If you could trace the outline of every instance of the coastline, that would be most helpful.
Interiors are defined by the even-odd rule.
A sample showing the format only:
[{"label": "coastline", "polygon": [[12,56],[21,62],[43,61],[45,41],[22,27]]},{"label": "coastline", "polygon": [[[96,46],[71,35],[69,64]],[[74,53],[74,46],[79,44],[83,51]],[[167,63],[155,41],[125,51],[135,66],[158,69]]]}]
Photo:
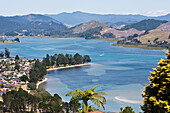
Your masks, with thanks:
[{"label": "coastline", "polygon": [[80,64],[67,66],[60,67],[54,68],[50,68],[46,70],[48,71],[56,70],[65,69],[77,67],[86,66],[91,65],[91,63],[83,63],[85,64]]},{"label": "coastline", "polygon": [[[67,66],[62,67],[52,68],[47,69],[47,72],[55,70],[66,69],[78,67],[91,65],[91,63],[83,63],[85,64],[80,64]],[[36,84],[36,89],[38,89],[39,85],[45,82],[47,82],[48,78],[44,78],[44,80],[40,81]]]},{"label": "coastline", "polygon": [[47,81],[49,79],[47,78],[43,78],[45,79],[41,81],[36,84],[36,89],[38,89],[39,85]]},{"label": "coastline", "polygon": [[[120,46],[124,47],[137,48],[148,50],[161,50],[166,49],[168,48],[160,47],[148,47],[145,45],[132,45],[118,44],[110,44],[113,46]],[[10,36],[6,38],[50,38],[54,39],[67,38],[73,38],[80,39],[84,39],[86,38],[78,37],[56,37],[42,36],[13,36],[15,37]],[[107,39],[105,38],[96,39],[98,38],[94,39],[90,39],[93,40],[103,40],[113,42],[113,41],[117,41],[120,39],[110,38]],[[10,43],[14,43],[16,42],[12,42]],[[1,42],[0,44],[2,44]]]},{"label": "coastline", "polygon": [[16,41],[6,41],[4,42],[0,42],[0,44],[11,43],[20,43]]},{"label": "coastline", "polygon": [[150,47],[139,45],[131,45],[117,44],[112,44],[112,46],[119,46],[124,47],[137,48],[148,50],[161,50],[166,49],[168,48],[158,47]]}]

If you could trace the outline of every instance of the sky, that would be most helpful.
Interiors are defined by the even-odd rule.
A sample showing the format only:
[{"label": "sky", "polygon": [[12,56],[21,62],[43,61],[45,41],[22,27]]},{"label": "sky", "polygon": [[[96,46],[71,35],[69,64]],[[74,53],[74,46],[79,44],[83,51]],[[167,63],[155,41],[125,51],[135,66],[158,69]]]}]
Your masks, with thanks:
[{"label": "sky", "polygon": [[75,11],[79,11],[91,13],[104,14],[139,14],[149,16],[154,16],[165,15],[169,13],[170,13],[170,0],[0,0],[0,15],[3,16],[23,15],[32,13],[39,14],[57,14],[63,12],[68,12],[70,13]]}]

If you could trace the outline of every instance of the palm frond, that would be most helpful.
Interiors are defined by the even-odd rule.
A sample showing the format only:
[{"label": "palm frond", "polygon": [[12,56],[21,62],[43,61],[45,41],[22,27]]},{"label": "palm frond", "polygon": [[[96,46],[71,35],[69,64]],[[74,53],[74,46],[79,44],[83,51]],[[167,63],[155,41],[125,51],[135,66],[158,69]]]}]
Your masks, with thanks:
[{"label": "palm frond", "polygon": [[96,86],[94,86],[96,87],[89,89],[93,91],[98,87],[102,85],[102,84]]},{"label": "palm frond", "polygon": [[101,101],[105,104],[106,104],[106,98],[104,96],[98,95],[93,95],[92,98],[95,98]]},{"label": "palm frond", "polygon": [[93,97],[91,97],[90,100],[99,107],[103,107],[103,109],[105,109],[104,104],[104,103],[100,101],[100,100]]}]

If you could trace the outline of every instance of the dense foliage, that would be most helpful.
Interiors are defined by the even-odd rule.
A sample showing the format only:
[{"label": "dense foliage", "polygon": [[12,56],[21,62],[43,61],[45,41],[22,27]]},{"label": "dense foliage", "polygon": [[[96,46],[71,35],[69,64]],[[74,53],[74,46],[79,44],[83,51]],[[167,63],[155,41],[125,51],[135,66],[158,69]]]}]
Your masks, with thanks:
[{"label": "dense foliage", "polygon": [[95,27],[97,28],[90,29],[82,33],[77,34],[78,37],[84,37],[86,39],[94,38],[98,38],[99,37],[93,35],[100,35],[101,33],[100,32],[102,29],[102,27]]},{"label": "dense foliage", "polygon": [[121,107],[120,109],[122,111],[118,113],[135,113],[132,107],[131,106],[127,106],[124,108]]},{"label": "dense foliage", "polygon": [[116,36],[112,33],[104,33],[102,36],[105,38],[116,38]]},{"label": "dense foliage", "polygon": [[164,23],[167,23],[169,21],[158,20],[150,19],[146,19],[148,20],[143,20],[137,23],[132,24],[128,25],[127,25],[120,30],[127,30],[133,28],[137,29],[138,30],[150,30],[155,29],[160,25]]},{"label": "dense foliage", "polygon": [[[57,94],[54,94],[54,96],[51,96],[49,93],[44,90],[38,90],[33,93],[33,95],[27,92],[20,88],[18,91],[13,91],[15,90],[5,93],[7,94],[3,94],[2,99],[3,97],[3,103],[0,103],[0,107],[2,112],[12,112],[17,113],[34,112],[38,112],[38,111],[42,113],[55,113],[64,112],[62,111],[66,108],[65,106],[67,103],[62,102],[62,101],[61,97]],[[68,107],[67,109],[69,109]]]},{"label": "dense foliage", "polygon": [[170,51],[166,52],[167,60],[160,59],[162,60],[157,64],[160,65],[156,68],[153,68],[153,72],[151,72],[151,77],[149,77],[150,84],[145,87],[145,90],[143,95],[142,95],[144,99],[144,105],[141,107],[144,112],[147,113],[169,113],[170,111]]},{"label": "dense foliage", "polygon": [[28,81],[32,82],[37,83],[37,81],[42,79],[44,76],[45,75],[47,74],[46,68],[44,64],[43,66],[43,62],[42,64],[39,60],[36,60],[35,63],[31,69],[29,74],[30,74],[29,78],[30,76],[30,80]]},{"label": "dense foliage", "polygon": [[72,65],[86,63],[91,62],[91,60],[89,56],[88,55],[84,55],[84,57],[77,53],[73,56],[70,54],[64,54],[66,55],[62,54],[54,54],[53,56],[49,56],[47,53],[46,57],[42,60],[44,61],[42,61],[45,66],[53,66],[57,67],[61,66]]}]

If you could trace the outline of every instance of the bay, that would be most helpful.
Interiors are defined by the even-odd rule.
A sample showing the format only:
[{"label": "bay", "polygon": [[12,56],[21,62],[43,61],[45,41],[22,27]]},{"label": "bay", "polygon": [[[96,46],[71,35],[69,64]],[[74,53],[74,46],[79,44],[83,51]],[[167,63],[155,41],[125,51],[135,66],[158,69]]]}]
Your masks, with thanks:
[{"label": "bay", "polygon": [[74,54],[77,53],[84,55],[89,55],[92,60],[91,66],[87,66],[75,68],[60,70],[50,71],[46,76],[48,80],[44,87],[48,91],[52,94],[57,93],[61,96],[64,101],[69,101],[70,97],[66,97],[65,94],[70,91],[74,91],[77,87],[83,90],[93,87],[96,85],[103,84],[95,91],[104,91],[108,93],[108,96],[106,96],[107,102],[106,107],[106,111],[112,111],[116,112],[120,111],[120,107],[124,107],[128,105],[133,107],[136,112],[140,112],[140,105],[142,105],[142,97],[141,95],[145,85],[149,83],[148,78],[150,75],[150,71],[157,66],[157,61],[158,63],[161,58],[165,59],[165,50],[145,50],[137,48],[129,48],[123,47],[111,46],[112,42],[100,40],[91,40],[68,38],[64,38],[66,39],[61,38],[57,39],[45,38],[20,38],[21,43],[14,43],[0,44],[0,51],[4,51],[4,48],[8,48],[11,52],[11,56],[19,55],[21,57],[25,57],[33,59],[36,58],[42,59],[47,53],[51,55],[55,54],[64,53]]}]

